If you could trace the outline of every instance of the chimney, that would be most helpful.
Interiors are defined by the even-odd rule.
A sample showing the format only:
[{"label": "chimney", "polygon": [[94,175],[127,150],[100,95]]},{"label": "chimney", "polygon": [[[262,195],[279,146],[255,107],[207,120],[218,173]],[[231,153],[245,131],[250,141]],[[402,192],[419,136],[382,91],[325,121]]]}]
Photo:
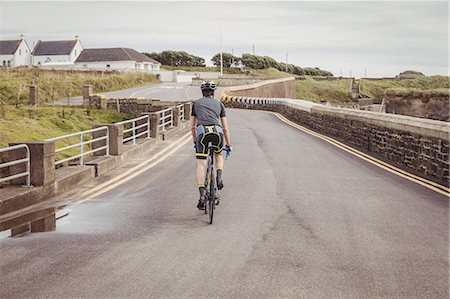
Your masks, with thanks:
[{"label": "chimney", "polygon": [[24,38],[24,34],[21,34],[20,37],[21,40],[25,39]]}]

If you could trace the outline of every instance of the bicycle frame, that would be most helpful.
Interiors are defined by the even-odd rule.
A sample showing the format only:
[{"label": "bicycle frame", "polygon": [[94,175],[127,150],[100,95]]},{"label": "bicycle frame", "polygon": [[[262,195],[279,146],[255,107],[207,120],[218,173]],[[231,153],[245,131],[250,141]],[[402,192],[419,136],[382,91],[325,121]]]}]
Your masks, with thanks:
[{"label": "bicycle frame", "polygon": [[213,218],[213,214],[215,206],[216,186],[215,179],[216,181],[216,176],[214,172],[215,153],[214,152],[215,146],[212,146],[210,142],[208,145],[207,168],[205,178],[205,187],[206,191],[205,206],[205,214],[209,214],[210,224],[212,224]]}]

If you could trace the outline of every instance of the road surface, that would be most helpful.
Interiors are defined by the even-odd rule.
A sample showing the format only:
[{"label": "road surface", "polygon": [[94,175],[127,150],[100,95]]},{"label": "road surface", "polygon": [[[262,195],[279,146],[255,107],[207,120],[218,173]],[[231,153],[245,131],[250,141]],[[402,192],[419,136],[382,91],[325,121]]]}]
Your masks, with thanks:
[{"label": "road surface", "polygon": [[[190,101],[195,100],[201,97],[200,86],[192,86],[188,83],[178,83],[166,82],[162,83],[142,86],[123,90],[101,93],[108,97],[115,98],[126,98],[141,97],[147,99],[158,98],[162,101]],[[69,105],[83,105],[82,96],[72,97],[69,100],[65,99],[60,99],[56,104]],[[216,91],[216,97],[220,96],[222,88],[218,88]]]},{"label": "road surface", "polygon": [[72,297],[201,298],[448,298],[448,198],[383,170],[333,146],[284,124],[271,113],[228,109],[228,115],[235,150],[225,166],[224,175],[225,186],[213,225],[207,224],[207,216],[196,210],[197,193],[194,175],[195,159],[190,141],[169,158],[134,179],[93,199],[72,207],[69,216],[58,220],[56,232],[32,234],[21,238],[5,238],[0,240],[1,298],[35,297],[40,298]]}]

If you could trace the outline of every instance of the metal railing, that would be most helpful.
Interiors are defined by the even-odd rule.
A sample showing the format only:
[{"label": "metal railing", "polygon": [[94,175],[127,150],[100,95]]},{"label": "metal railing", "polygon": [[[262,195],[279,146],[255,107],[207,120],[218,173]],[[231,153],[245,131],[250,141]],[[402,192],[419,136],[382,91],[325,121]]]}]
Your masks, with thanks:
[{"label": "metal railing", "polygon": [[[84,166],[84,156],[97,152],[105,150],[106,152],[106,156],[109,156],[109,131],[108,127],[105,126],[93,129],[61,136],[53,138],[48,139],[45,141],[51,141],[55,142],[74,137],[78,137],[80,142],[73,144],[69,145],[55,150],[55,153],[58,153],[66,151],[70,149],[79,148],[79,154],[73,155],[55,162],[55,166],[59,165],[65,162],[79,159],[79,164]],[[91,145],[92,143],[101,141],[105,140],[106,145],[85,151],[84,146],[87,145]],[[86,134],[90,134],[100,131],[105,131],[105,135],[100,137],[88,139],[84,138]]]},{"label": "metal railing", "polygon": [[28,145],[24,144],[19,144],[21,145],[16,145],[0,149],[0,153],[19,149],[24,148],[26,149],[26,157],[21,159],[16,160],[3,163],[0,163],[0,169],[24,163],[26,164],[26,171],[13,175],[8,176],[3,178],[0,178],[0,183],[6,182],[8,181],[26,176],[26,187],[30,187],[30,151]]},{"label": "metal railing", "polygon": [[161,132],[166,130],[169,128],[173,127],[173,112],[172,108],[169,108],[164,110],[158,111],[160,118],[159,129]]},{"label": "metal railing", "polygon": [[184,104],[179,105],[176,107],[179,107],[179,120],[181,121],[183,120],[185,115]]},{"label": "metal railing", "polygon": [[[135,145],[136,143],[136,139],[141,136],[146,135],[147,135],[147,138],[150,138],[150,119],[149,115],[146,115],[141,117],[116,123],[114,124],[120,125],[124,125],[124,129],[123,133],[124,133],[123,143],[125,143],[132,140],[132,144]],[[142,128],[146,128],[146,130],[139,132]],[[142,121],[144,123],[138,124],[138,123]],[[126,137],[125,136],[125,135],[130,135]],[[142,120],[146,120],[145,122]]]}]

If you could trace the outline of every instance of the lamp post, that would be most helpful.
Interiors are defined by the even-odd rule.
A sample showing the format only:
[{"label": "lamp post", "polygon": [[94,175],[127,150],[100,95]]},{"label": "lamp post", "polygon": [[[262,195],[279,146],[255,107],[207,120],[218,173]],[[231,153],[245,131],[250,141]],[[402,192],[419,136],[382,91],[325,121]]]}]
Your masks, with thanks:
[{"label": "lamp post", "polygon": [[222,34],[222,26],[220,26],[220,75],[223,76],[223,51]]}]

